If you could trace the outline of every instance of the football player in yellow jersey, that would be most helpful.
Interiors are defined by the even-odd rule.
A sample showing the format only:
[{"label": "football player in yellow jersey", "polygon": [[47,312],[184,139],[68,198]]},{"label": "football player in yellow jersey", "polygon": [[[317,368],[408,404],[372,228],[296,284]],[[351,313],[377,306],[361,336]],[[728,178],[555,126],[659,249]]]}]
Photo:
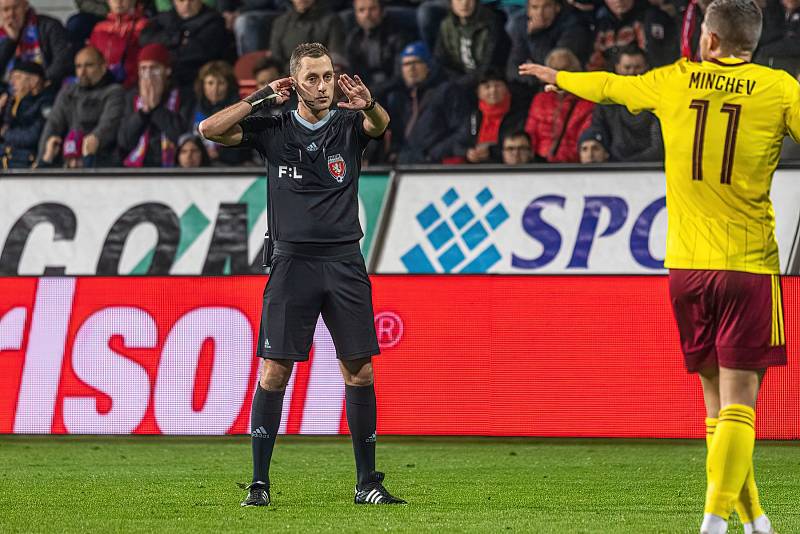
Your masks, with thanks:
[{"label": "football player in yellow jersey", "polygon": [[701,534],[726,533],[728,518],[735,508],[748,534],[775,532],[760,505],[752,463],[755,434],[755,401],[766,368],[787,363],[774,215],[769,194],[783,139],[787,135],[800,142],[800,84],[787,73],[749,63],[761,34],[762,12],[753,0],[715,0],[707,9],[700,42],[702,62],[682,60],[639,76],[620,76],[603,72],[583,73],[559,72],[537,64],[521,64],[519,74],[536,76],[552,90],[558,88],[594,102],[624,104],[631,112],[652,111],[660,120],[665,144],[667,189],[668,231],[665,265],[669,268],[670,295],[688,371],[700,375],[707,412],[707,490]]}]

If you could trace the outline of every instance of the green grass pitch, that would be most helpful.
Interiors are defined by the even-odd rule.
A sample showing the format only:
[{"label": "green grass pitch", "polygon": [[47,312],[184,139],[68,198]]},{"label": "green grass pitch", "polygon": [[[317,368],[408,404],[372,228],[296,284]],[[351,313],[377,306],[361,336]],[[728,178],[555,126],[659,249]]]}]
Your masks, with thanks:
[{"label": "green grass pitch", "polygon": [[[647,440],[573,440],[380,437],[377,463],[387,474],[386,487],[411,503],[402,507],[357,507],[352,504],[354,470],[349,437],[279,437],[273,463],[273,506],[263,509],[239,508],[244,494],[234,482],[250,480],[250,445],[247,437],[38,437],[0,436],[0,532],[258,532],[517,532],[554,533],[697,533],[701,517],[704,491],[704,444],[699,441]],[[758,442],[755,457],[763,504],[781,534],[800,531],[800,449],[795,442]],[[742,532],[739,523],[733,518],[729,532]]]}]

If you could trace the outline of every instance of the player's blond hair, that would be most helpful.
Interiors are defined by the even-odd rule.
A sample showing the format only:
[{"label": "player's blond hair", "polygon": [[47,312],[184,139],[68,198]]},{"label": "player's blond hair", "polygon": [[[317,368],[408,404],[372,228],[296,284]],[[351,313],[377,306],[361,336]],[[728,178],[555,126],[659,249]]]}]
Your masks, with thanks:
[{"label": "player's blond hair", "polygon": [[734,53],[738,52],[751,53],[756,49],[762,30],[762,13],[760,8],[754,0],[714,0],[708,7],[705,14],[704,22],[708,31],[715,33],[720,38],[722,48]]},{"label": "player's blond hair", "polygon": [[291,76],[295,76],[298,72],[300,68],[302,58],[307,57],[314,58],[318,58],[326,56],[331,60],[331,64],[333,65],[333,60],[328,50],[323,44],[314,42],[316,43],[301,43],[294,49],[291,55],[289,65]]}]

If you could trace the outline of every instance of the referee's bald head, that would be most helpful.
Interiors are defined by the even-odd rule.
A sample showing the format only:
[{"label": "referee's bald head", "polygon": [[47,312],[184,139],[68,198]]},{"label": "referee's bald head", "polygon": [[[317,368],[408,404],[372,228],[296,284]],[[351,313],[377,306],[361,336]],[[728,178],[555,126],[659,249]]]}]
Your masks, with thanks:
[{"label": "referee's bald head", "polygon": [[327,56],[333,66],[333,60],[327,48],[322,43],[302,43],[295,48],[291,55],[289,64],[290,74],[292,77],[296,76],[300,69],[302,59],[306,57],[311,58],[319,58]]}]

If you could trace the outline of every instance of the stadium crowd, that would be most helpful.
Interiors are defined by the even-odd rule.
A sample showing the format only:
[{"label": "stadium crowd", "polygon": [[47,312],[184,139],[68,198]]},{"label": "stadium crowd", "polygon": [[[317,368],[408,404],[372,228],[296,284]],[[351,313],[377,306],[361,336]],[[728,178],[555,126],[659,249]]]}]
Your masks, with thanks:
[{"label": "stadium crowd", "polygon": [[[290,53],[299,42],[322,42],[333,54],[335,71],[360,75],[393,118],[388,132],[364,154],[367,165],[561,162],[660,161],[664,152],[657,118],[648,112],[634,115],[622,106],[601,107],[566,93],[546,92],[531,78],[519,78],[516,66],[528,60],[571,71],[608,69],[622,75],[636,75],[683,57],[697,60],[700,28],[709,0],[527,0],[493,0],[484,4],[473,0],[352,0],[241,0],[106,0],[77,0],[78,11],[65,24],[32,8],[26,0],[0,0],[0,154],[3,168],[58,167],[188,167],[259,164],[254,154],[213,144],[196,134],[200,121],[261,86],[287,74]],[[800,0],[759,0],[766,21],[754,61],[798,74],[800,70]],[[297,105],[292,101],[263,113],[280,113]],[[785,157],[797,158],[797,146],[786,144]]]}]

